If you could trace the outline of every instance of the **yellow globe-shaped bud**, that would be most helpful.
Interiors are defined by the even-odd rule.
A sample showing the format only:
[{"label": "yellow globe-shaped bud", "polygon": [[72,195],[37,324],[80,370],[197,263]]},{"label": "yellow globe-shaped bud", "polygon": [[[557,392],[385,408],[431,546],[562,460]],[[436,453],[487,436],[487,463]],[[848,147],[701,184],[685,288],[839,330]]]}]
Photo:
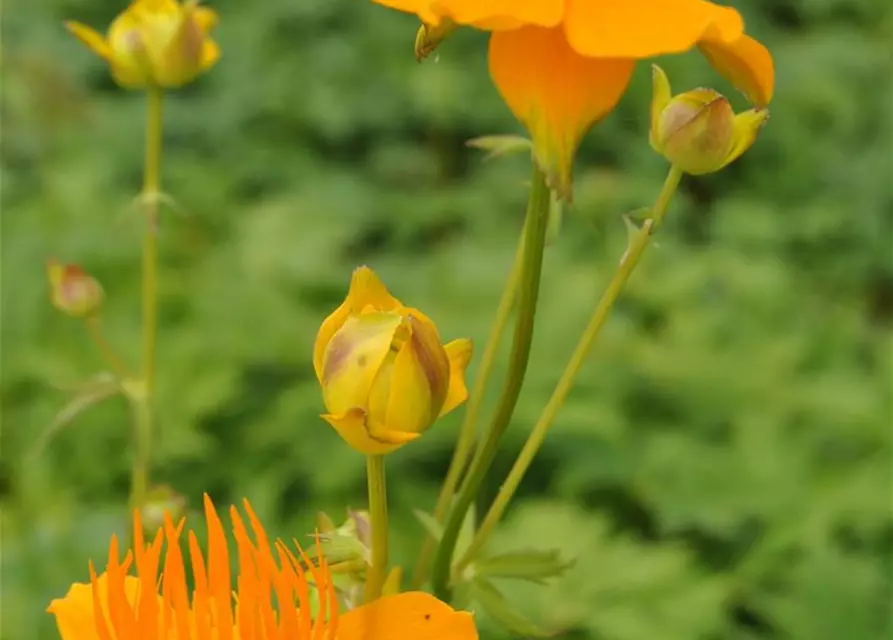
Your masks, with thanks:
[{"label": "yellow globe-shaped bud", "polygon": [[75,22],[67,22],[66,27],[95,53],[108,62],[115,81],[124,88],[174,88],[187,84],[216,63],[220,56],[219,46],[208,36],[218,19],[212,10],[198,5],[197,0],[188,0],[182,4],[174,0],[136,0],[112,22],[106,38],[88,26]]},{"label": "yellow globe-shaped bud", "polygon": [[736,115],[726,97],[711,89],[696,89],[672,97],[669,81],[661,68],[654,65],[653,70],[653,89],[650,140],[652,147],[685,173],[699,175],[718,171],[739,157],[755,142],[758,133],[767,120],[769,115],[767,110],[749,110]]},{"label": "yellow globe-shaped bud", "polygon": [[394,298],[370,269],[363,267],[355,270],[346,301],[322,323],[314,349],[314,367],[322,388],[327,413],[322,416],[349,445],[365,454],[382,454],[390,452],[419,437],[441,416],[452,410],[466,399],[465,371],[473,348],[469,340],[460,339],[443,345],[433,322],[419,310],[407,307]]}]

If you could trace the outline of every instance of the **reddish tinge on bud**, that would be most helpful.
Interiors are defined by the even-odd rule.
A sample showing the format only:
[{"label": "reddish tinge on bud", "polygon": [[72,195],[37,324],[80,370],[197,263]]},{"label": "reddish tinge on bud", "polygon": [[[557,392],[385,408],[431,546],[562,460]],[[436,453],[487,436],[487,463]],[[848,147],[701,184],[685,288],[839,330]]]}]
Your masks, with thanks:
[{"label": "reddish tinge on bud", "polygon": [[764,109],[746,111],[736,115],[726,97],[711,89],[696,89],[672,97],[669,82],[663,70],[655,65],[653,69],[653,95],[651,109],[651,124],[650,141],[653,148],[664,156],[676,167],[686,173],[697,175],[718,171],[739,157],[755,142],[758,133],[768,118],[768,111]]},{"label": "reddish tinge on bud", "polygon": [[55,260],[48,260],[47,265],[47,273],[50,286],[50,295],[52,303],[56,308],[70,316],[81,318],[89,316],[97,312],[101,306],[104,296],[103,290],[98,281],[83,270],[80,266],[72,264],[65,265]]}]

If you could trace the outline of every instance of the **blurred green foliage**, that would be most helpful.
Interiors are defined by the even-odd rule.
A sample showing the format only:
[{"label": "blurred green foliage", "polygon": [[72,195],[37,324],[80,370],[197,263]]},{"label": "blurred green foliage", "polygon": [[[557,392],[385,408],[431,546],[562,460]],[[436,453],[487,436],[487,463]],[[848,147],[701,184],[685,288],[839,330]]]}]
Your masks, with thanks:
[{"label": "blurred green foliage", "polygon": [[[634,276],[499,534],[499,548],[556,547],[579,559],[574,568],[550,587],[508,588],[508,596],[539,622],[576,640],[875,640],[891,633],[891,328],[893,317],[892,21],[889,0],[755,0],[740,4],[750,29],[775,52],[778,80],[771,121],[750,153],[721,174],[685,181],[657,245]],[[415,20],[362,1],[218,0],[223,59],[212,73],[167,101],[163,185],[183,210],[164,217],[162,230],[160,422],[153,475],[184,494],[195,509],[205,491],[221,506],[247,495],[272,534],[301,535],[321,507],[334,514],[364,501],[364,463],[317,417],[322,406],[309,357],[318,322],[341,300],[354,265],[372,264],[396,295],[434,316],[445,338],[469,336],[482,345],[511,258],[525,198],[523,157],[486,163],[463,143],[472,136],[519,131],[486,76],[485,34],[460,31],[424,66],[411,59]],[[130,207],[141,173],[143,99],[115,88],[104,66],[63,31],[61,20],[74,17],[102,28],[124,4],[112,0],[48,0],[8,4],[4,15],[2,299],[2,639],[55,638],[45,605],[87,574],[87,559],[101,561],[111,532],[120,530],[128,486],[130,423],[125,401],[114,399],[80,416],[35,460],[26,456],[68,396],[53,386],[84,379],[102,365],[79,324],[54,312],[48,301],[42,262],[49,256],[81,263],[104,283],[108,296],[104,320],[109,336],[132,362],[138,354],[140,222]],[[647,145],[648,72],[644,64],[618,110],[587,137],[577,166],[575,204],[559,241],[548,250],[532,363],[519,407],[491,478],[494,492],[554,384],[624,245],[623,213],[651,202],[666,170]],[[396,560],[410,563],[423,533],[411,508],[430,509],[454,442],[458,418],[452,415],[423,439],[388,458]],[[677,89],[709,84],[731,92],[695,53],[663,63]],[[482,638],[504,637],[484,618]]]}]

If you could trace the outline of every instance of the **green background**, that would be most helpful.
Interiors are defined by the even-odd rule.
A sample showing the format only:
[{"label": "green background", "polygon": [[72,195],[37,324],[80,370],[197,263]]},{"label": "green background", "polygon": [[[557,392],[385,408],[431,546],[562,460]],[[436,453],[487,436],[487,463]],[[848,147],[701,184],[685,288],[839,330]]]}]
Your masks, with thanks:
[{"label": "green background", "polygon": [[[665,227],[616,308],[495,541],[499,549],[558,548],[578,563],[548,587],[505,585],[505,594],[539,624],[576,640],[877,640],[891,632],[891,326],[893,322],[891,115],[891,14],[889,0],[756,0],[740,4],[751,32],[769,45],[776,58],[777,86],[769,124],[750,153],[721,174],[685,179]],[[360,0],[219,0],[222,59],[215,70],[166,102],[163,188],[178,200],[182,213],[165,212],[162,225],[159,412],[153,479],[170,484],[196,508],[207,491],[221,507],[248,496],[272,534],[303,536],[319,508],[339,518],[345,506],[364,504],[364,464],[318,416],[323,407],[309,356],[319,322],[341,301],[354,266],[371,264],[397,296],[435,318],[444,338],[471,337],[482,348],[519,232],[528,169],[522,156],[487,163],[463,142],[477,135],[521,132],[487,78],[484,34],[462,30],[423,66],[411,58],[416,20]],[[62,19],[74,18],[102,28],[124,4],[97,0],[8,2],[4,18],[2,188],[2,639],[55,638],[45,605],[87,574],[87,559],[102,560],[111,532],[123,530],[122,512],[128,489],[130,426],[127,405],[119,397],[80,415],[34,460],[27,455],[70,395],[57,387],[84,379],[103,366],[79,323],[55,312],[48,303],[43,261],[50,256],[81,264],[101,279],[107,294],[103,324],[130,363],[138,357],[140,221],[130,208],[142,174],[143,96],[115,88],[103,64],[64,32]],[[643,63],[620,107],[585,139],[575,172],[575,206],[547,257],[530,371],[488,490],[496,488],[545,402],[625,244],[623,213],[651,203],[667,168],[647,147],[648,67]],[[410,509],[429,508],[447,466],[461,411],[388,459],[395,560],[410,563],[422,532]],[[708,85],[733,93],[696,53],[663,61],[677,89]],[[479,612],[483,638],[505,637]]]}]

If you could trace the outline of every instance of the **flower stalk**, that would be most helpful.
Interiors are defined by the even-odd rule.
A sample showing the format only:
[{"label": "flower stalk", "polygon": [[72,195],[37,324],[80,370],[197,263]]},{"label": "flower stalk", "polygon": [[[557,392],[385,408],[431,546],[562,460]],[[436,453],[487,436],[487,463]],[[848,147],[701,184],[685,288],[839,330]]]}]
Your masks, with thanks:
[{"label": "flower stalk", "polygon": [[388,517],[386,483],[384,460],[384,455],[367,455],[367,476],[370,524],[371,530],[371,561],[366,579],[364,598],[364,603],[370,603],[382,596],[382,589],[387,576],[388,558]]},{"label": "flower stalk", "polygon": [[[435,505],[434,517],[440,523],[447,513],[460,479],[468,464],[469,459],[474,449],[477,421],[478,416],[499,347],[515,302],[524,247],[523,236],[518,245],[507,283],[503,291],[481,360],[472,390],[469,397],[452,459]],[[436,540],[428,534],[423,543],[412,580],[413,588],[419,588],[426,580],[431,556],[435,548]]]},{"label": "flower stalk", "polygon": [[671,200],[677,189],[683,173],[680,169],[672,165],[648,219],[630,240],[629,245],[607,287],[596,307],[551,397],[534,427],[494,501],[466,551],[456,564],[457,572],[469,565],[488,540],[542,444],[548,431],[567,397],[585,360],[622,290],[664,218]]},{"label": "flower stalk", "polygon": [[451,594],[450,582],[452,557],[466,512],[472,503],[496,454],[499,443],[512,417],[526,373],[532,339],[540,283],[544,249],[550,209],[551,194],[545,173],[535,164],[523,235],[523,253],[518,284],[518,308],[507,377],[493,418],[477,448],[454,504],[447,518],[432,570],[432,582],[435,595],[442,600],[449,601]]},{"label": "flower stalk", "polygon": [[151,457],[151,446],[154,424],[155,383],[156,379],[158,234],[158,201],[162,138],[163,92],[159,87],[150,87],[147,91],[146,139],[143,188],[140,198],[143,207],[146,225],[142,256],[142,303],[141,374],[138,392],[130,393],[136,419],[136,433],[131,480],[130,508],[140,508],[145,499],[149,484]]}]

